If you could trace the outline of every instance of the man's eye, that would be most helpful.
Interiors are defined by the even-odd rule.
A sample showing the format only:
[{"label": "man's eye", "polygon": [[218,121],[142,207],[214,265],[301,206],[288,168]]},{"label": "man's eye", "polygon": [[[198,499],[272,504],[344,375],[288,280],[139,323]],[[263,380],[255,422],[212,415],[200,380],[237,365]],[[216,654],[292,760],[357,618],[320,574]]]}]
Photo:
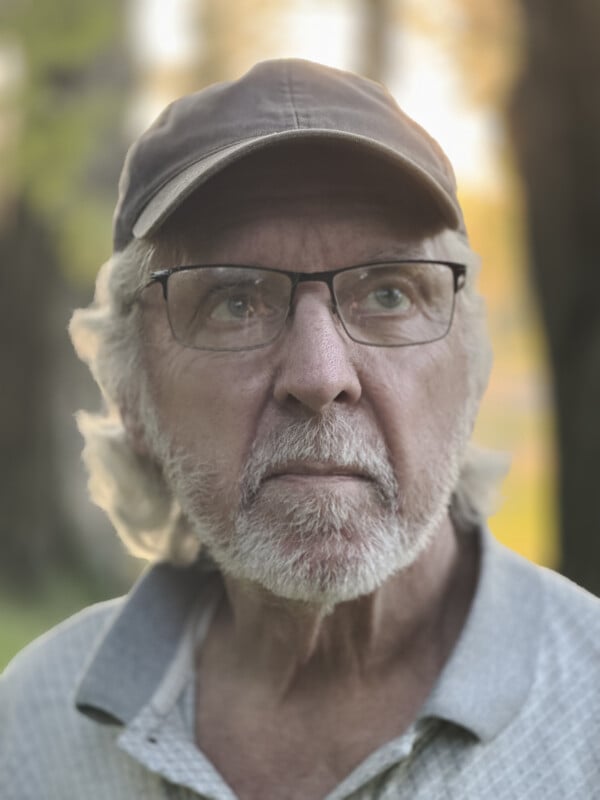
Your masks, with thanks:
[{"label": "man's eye", "polygon": [[397,287],[389,286],[391,287],[381,287],[370,292],[365,298],[362,304],[363,309],[369,311],[375,311],[384,310],[400,312],[409,310],[412,306],[412,302],[408,294]]},{"label": "man's eye", "polygon": [[249,295],[230,295],[214,305],[210,313],[212,319],[223,321],[238,320],[246,319],[256,314],[255,305],[252,299]]}]

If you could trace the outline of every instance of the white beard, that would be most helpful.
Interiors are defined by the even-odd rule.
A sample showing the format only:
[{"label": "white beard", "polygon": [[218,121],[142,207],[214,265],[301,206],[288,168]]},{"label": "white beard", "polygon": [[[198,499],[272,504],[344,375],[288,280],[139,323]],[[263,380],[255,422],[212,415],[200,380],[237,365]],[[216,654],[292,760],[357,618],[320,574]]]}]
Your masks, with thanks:
[{"label": "white beard", "polygon": [[[452,493],[457,484],[461,462],[470,429],[467,413],[455,421],[453,432],[433,463],[400,490],[382,439],[366,434],[360,420],[350,412],[337,410],[317,418],[283,423],[252,447],[238,487],[223,487],[219,465],[202,464],[188,452],[172,447],[159,436],[154,443],[168,481],[195,533],[225,575],[259,584],[279,597],[321,605],[330,611],[334,605],[375,591],[388,577],[412,564],[428,545],[446,517]],[[343,484],[326,482],[311,491],[264,478],[290,461],[330,463],[366,474],[370,480],[352,481],[354,491],[348,492]]]}]

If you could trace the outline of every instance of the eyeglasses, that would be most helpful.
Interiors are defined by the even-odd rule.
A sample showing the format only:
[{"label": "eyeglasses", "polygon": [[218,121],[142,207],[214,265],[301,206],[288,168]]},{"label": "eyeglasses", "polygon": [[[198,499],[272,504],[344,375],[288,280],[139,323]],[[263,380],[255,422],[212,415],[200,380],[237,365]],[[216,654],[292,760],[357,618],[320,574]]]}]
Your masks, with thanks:
[{"label": "eyeglasses", "polygon": [[241,265],[193,265],[154,271],[144,289],[155,283],[161,284],[169,322],[174,337],[182,346],[209,351],[240,351],[261,348],[275,341],[284,329],[287,319],[292,315],[295,290],[302,282],[324,282],[330,289],[333,310],[350,339],[361,344],[383,347],[396,347],[428,343],[445,337],[452,323],[456,294],[465,284],[466,266],[453,262],[415,259],[408,261],[379,262],[320,272],[308,273]]}]

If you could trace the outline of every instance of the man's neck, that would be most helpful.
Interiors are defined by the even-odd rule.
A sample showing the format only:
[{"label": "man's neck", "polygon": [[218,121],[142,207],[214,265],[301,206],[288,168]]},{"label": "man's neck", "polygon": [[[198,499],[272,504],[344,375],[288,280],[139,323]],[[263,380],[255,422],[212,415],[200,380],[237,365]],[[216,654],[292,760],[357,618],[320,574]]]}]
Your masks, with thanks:
[{"label": "man's neck", "polygon": [[227,654],[228,669],[244,673],[245,678],[268,686],[281,700],[308,691],[313,693],[340,681],[349,687],[383,679],[392,670],[414,672],[422,678],[424,694],[431,687],[447,658],[463,626],[475,587],[477,568],[476,544],[473,538],[456,536],[447,519],[427,549],[412,566],[393,576],[372,594],[338,605],[327,614],[322,607],[278,598],[259,587],[225,577],[226,598],[213,625],[210,647]]}]

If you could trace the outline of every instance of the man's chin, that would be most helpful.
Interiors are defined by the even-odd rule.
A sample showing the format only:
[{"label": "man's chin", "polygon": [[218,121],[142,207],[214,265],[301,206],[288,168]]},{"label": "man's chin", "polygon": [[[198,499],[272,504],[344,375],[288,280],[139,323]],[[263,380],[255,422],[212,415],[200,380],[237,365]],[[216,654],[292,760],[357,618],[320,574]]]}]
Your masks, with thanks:
[{"label": "man's chin", "polygon": [[330,610],[336,605],[356,599],[361,596],[374,593],[390,575],[365,576],[362,570],[357,570],[350,565],[331,560],[327,563],[317,563],[307,559],[302,570],[293,572],[282,569],[275,571],[252,570],[244,569],[237,574],[239,578],[256,584],[278,598],[292,602],[321,607]]},{"label": "man's chin", "polygon": [[[396,505],[372,480],[333,480],[318,489],[306,487],[303,481],[267,480],[252,497],[246,497],[233,515],[188,514],[188,519],[195,520],[199,537],[223,573],[235,579],[259,585],[278,597],[306,603],[331,606],[374,592],[394,574],[411,565],[426,546],[439,520],[439,512],[445,513],[445,502],[433,505],[418,517],[403,514]],[[230,507],[237,506],[233,498]]]},{"label": "man's chin", "polygon": [[393,574],[413,562],[422,548],[422,543],[409,541],[395,525],[358,526],[349,520],[342,526],[339,521],[334,525],[291,530],[289,526],[279,528],[257,524],[246,519],[242,525],[239,519],[235,536],[225,544],[214,540],[207,544],[221,570],[232,577],[259,585],[278,597],[293,601],[328,607],[374,592]]}]

